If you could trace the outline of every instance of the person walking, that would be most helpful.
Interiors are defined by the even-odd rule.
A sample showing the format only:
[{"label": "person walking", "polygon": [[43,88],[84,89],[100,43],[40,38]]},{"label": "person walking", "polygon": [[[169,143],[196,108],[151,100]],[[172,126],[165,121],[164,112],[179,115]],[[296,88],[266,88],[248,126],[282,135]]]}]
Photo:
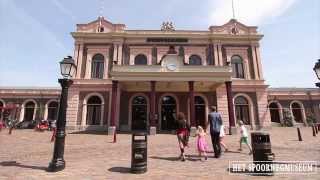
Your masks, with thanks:
[{"label": "person walking", "polygon": [[204,130],[201,126],[198,126],[197,135],[196,133],[197,139],[197,150],[199,154],[200,160],[201,160],[203,154],[206,161],[207,159],[207,144],[205,136],[206,136],[206,132]]},{"label": "person walking", "polygon": [[216,108],[215,106],[211,106],[211,108],[212,112],[209,113],[208,118],[210,125],[210,131],[213,148],[214,152],[214,156],[215,158],[219,158],[221,155],[220,137],[220,131],[222,123],[222,121],[221,114],[217,112]]},{"label": "person walking", "polygon": [[228,148],[224,142],[225,131],[225,127],[222,123],[220,131],[220,144],[225,150],[226,153],[228,150]]},{"label": "person walking", "polygon": [[240,129],[240,135],[241,133],[240,142],[239,140],[240,146],[239,151],[242,151],[242,143],[245,143],[249,149],[249,155],[253,154],[252,153],[252,149],[250,145],[249,146],[248,137],[248,133],[246,127],[244,125],[243,121],[239,121]]},{"label": "person walking", "polygon": [[189,146],[188,145],[189,135],[190,129],[190,125],[188,124],[184,114],[185,113],[179,112],[177,117],[176,124],[176,132],[178,140],[180,150],[181,154],[180,155],[180,159],[183,161],[185,161],[185,147]]}]

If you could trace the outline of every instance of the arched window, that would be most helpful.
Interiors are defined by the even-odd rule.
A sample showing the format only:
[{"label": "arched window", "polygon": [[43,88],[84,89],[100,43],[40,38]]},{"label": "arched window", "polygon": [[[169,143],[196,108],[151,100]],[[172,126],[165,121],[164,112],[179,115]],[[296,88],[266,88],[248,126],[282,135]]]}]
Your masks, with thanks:
[{"label": "arched window", "polygon": [[30,101],[26,103],[24,109],[25,113],[24,111],[24,119],[25,121],[29,121],[34,120],[35,107],[35,103],[31,101]]},{"label": "arched window", "polygon": [[244,78],[244,74],[243,61],[241,57],[236,55],[237,56],[233,56],[231,59],[231,60],[233,75],[232,77],[235,78],[242,78],[242,79]]},{"label": "arched window", "polygon": [[202,63],[201,57],[197,55],[191,55],[189,58],[189,65],[201,65]]},{"label": "arched window", "polygon": [[241,96],[237,96],[235,100],[235,106],[236,116],[238,123],[241,119],[245,125],[249,125],[250,123],[249,109],[249,105],[248,101],[245,97]]},{"label": "arched window", "polygon": [[97,54],[93,56],[92,61],[92,65],[91,78],[103,79],[101,78],[103,78],[104,70],[104,56],[100,54]]},{"label": "arched window", "polygon": [[102,100],[97,96],[93,96],[89,98],[87,104],[87,116],[86,121],[87,125],[99,125],[101,121],[102,102]]},{"label": "arched window", "polygon": [[57,120],[58,106],[58,102],[54,101],[53,101],[49,103],[48,106],[48,118],[46,119],[51,120]]},{"label": "arched window", "polygon": [[137,65],[147,65],[147,57],[143,54],[139,54],[135,57],[134,62],[134,64]]}]

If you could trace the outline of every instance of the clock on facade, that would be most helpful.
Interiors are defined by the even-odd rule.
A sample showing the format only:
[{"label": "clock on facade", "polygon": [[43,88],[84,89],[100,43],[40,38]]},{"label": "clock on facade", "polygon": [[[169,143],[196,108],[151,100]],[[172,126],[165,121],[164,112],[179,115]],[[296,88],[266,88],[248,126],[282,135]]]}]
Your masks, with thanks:
[{"label": "clock on facade", "polygon": [[177,65],[175,64],[167,64],[167,66],[166,66],[168,70],[173,71],[177,69]]}]

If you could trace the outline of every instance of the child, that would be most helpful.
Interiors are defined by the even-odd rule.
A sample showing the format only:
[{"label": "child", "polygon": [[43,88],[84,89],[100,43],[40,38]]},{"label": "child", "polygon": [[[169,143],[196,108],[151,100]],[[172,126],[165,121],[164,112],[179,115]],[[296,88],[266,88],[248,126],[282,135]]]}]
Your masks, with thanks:
[{"label": "child", "polygon": [[206,161],[207,159],[207,153],[206,155],[207,147],[207,143],[205,138],[206,134],[201,126],[198,126],[197,139],[197,151],[198,149],[200,160],[202,156],[202,154],[203,154],[205,158]]},{"label": "child", "polygon": [[250,151],[249,154],[250,156],[252,153],[252,149],[248,142],[248,133],[246,127],[245,127],[243,122],[241,121],[239,121],[240,129],[241,136],[240,141],[240,146],[239,151],[242,151],[242,143],[245,143],[248,147]]},{"label": "child", "polygon": [[226,145],[223,141],[225,134],[225,129],[224,125],[221,125],[220,134],[220,145],[223,146],[224,150],[225,148],[225,152],[229,151],[228,150],[227,146]]}]

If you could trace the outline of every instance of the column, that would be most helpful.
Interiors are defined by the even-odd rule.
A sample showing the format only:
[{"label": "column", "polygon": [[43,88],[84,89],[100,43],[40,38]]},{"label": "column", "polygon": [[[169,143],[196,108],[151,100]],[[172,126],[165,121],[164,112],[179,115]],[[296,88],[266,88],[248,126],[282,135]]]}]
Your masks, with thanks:
[{"label": "column", "polygon": [[108,135],[112,135],[115,134],[116,130],[116,120],[117,104],[117,99],[118,85],[118,81],[112,81],[112,89],[111,106],[111,111],[110,124],[108,128]]},{"label": "column", "polygon": [[79,79],[81,78],[82,70],[83,57],[84,45],[83,43],[79,43],[81,44],[76,44],[75,52],[74,53],[74,57],[77,61],[77,67],[76,78]]},{"label": "column", "polygon": [[258,45],[255,47],[256,52],[255,50],[256,54],[256,58],[257,60],[258,70],[259,76],[261,80],[264,79],[263,76],[262,64],[261,60],[260,49]]},{"label": "column", "polygon": [[86,63],[85,76],[84,78],[87,79],[91,79],[91,75],[92,61],[92,56],[91,52],[90,55],[88,52],[87,57],[87,58],[85,62]]},{"label": "column", "polygon": [[155,100],[156,98],[156,94],[155,87],[156,83],[155,81],[151,81],[150,84],[151,86],[150,91],[151,89],[150,96],[150,135],[155,135],[156,133],[156,118],[155,120],[156,104]]},{"label": "column", "polygon": [[188,82],[189,84],[189,96],[190,104],[189,102],[190,110],[190,120],[191,130],[190,135],[193,136],[195,135],[196,131],[195,113],[194,96],[194,81],[190,81]]},{"label": "column", "polygon": [[218,48],[217,44],[214,44],[213,48],[214,46],[214,64],[215,66],[219,66],[219,59],[218,52]]},{"label": "column", "polygon": [[122,54],[123,50],[121,49],[123,49],[123,45],[121,44],[116,45],[118,46],[118,48],[117,55],[118,53],[117,58],[118,64],[122,65],[120,64],[122,64],[122,61],[123,57],[122,59],[123,53]]},{"label": "column", "polygon": [[221,66],[223,66],[223,61],[222,50],[222,46],[219,42],[218,46],[218,50],[219,64]]},{"label": "column", "polygon": [[118,60],[118,54],[119,44],[114,44],[113,60],[113,64],[118,64],[119,63]]},{"label": "column", "polygon": [[251,49],[252,54],[251,52],[252,57],[254,72],[254,79],[257,79],[255,80],[259,79],[258,68],[257,60],[256,57],[256,53],[255,48],[252,44]]},{"label": "column", "polygon": [[231,81],[227,81],[226,83],[225,81],[227,95],[228,107],[229,124],[229,132],[230,136],[231,134],[235,134],[236,132],[235,123],[234,112],[234,108],[232,94],[232,83]]}]

